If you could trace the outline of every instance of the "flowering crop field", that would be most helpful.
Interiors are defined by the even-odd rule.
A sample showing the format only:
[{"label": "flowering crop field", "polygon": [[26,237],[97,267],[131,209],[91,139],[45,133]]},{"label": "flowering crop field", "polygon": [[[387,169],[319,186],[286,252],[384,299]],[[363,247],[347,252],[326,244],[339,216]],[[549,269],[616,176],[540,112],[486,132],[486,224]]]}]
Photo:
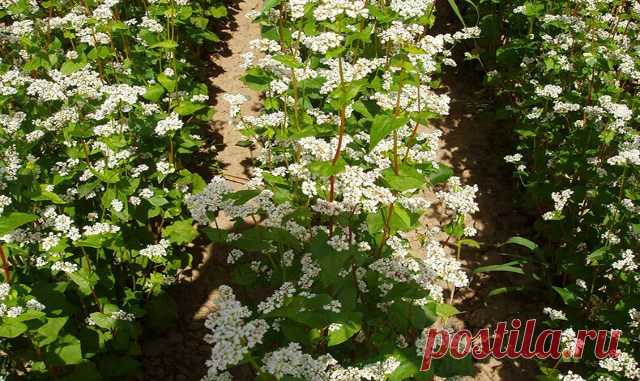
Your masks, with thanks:
[{"label": "flowering crop field", "polygon": [[[606,381],[640,380],[640,276],[636,254],[640,232],[638,170],[640,151],[638,86],[640,82],[640,3],[626,0],[515,1],[355,0],[189,0],[0,0],[0,335],[0,380],[259,380],[312,381],[487,380]],[[567,354],[583,348],[578,330],[621,330],[616,356],[598,359],[589,343],[581,357],[538,358],[505,364],[519,372],[481,371],[487,361],[445,354],[421,371],[428,329],[480,329],[494,324],[504,316],[539,320],[539,327],[561,331],[557,345]],[[145,357],[155,339],[182,331],[189,320],[203,331],[195,348],[204,347],[206,357],[189,372],[170,368],[159,377]],[[452,88],[456,86],[485,102],[483,107],[466,106],[465,117],[478,125],[473,133],[490,135],[503,143],[486,149],[507,155],[498,162],[472,149],[474,139],[450,140],[462,99]],[[206,290],[210,307],[202,321],[186,315],[182,295],[194,289],[187,275],[196,269],[216,284]],[[489,232],[486,211],[508,193],[508,214],[520,216],[524,224],[504,224],[505,239]],[[488,193],[467,173],[484,167],[501,174],[498,186]],[[251,29],[259,30],[260,38],[243,41],[242,51],[227,46]],[[243,91],[226,93],[212,84],[222,75]],[[224,108],[222,142],[212,123],[217,108]],[[229,145],[251,149],[252,155],[228,157]],[[458,162],[445,154],[461,147],[468,157]],[[492,310],[501,312],[478,323],[473,316]],[[185,354],[168,345],[168,357]],[[246,175],[232,171],[247,161]]]}]

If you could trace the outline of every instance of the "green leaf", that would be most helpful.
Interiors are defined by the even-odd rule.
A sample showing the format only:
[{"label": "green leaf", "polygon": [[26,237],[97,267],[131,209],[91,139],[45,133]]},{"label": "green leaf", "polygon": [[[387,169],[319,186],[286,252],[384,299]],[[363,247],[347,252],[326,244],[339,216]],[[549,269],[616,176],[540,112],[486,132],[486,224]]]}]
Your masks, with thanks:
[{"label": "green leaf", "polygon": [[165,92],[165,90],[163,86],[159,84],[154,84],[150,86],[149,86],[143,96],[146,99],[150,101],[156,102],[157,101],[162,97]]},{"label": "green leaf", "polygon": [[40,193],[36,196],[32,197],[31,200],[36,201],[50,201],[56,204],[64,204],[66,203],[60,196],[53,192],[48,191],[46,190],[47,186],[45,185],[40,185]]},{"label": "green leaf", "polygon": [[10,338],[14,338],[19,336],[28,330],[28,326],[27,325],[12,318],[6,318],[0,326],[0,337]]},{"label": "green leaf", "polygon": [[332,100],[332,105],[338,109],[343,107],[351,103],[353,99],[357,96],[362,88],[366,84],[362,81],[357,81],[348,83],[344,86],[340,86],[333,91],[332,91],[328,98]]},{"label": "green leaf", "polygon": [[531,251],[535,251],[538,247],[538,245],[532,241],[523,237],[515,236],[510,238],[502,245],[511,244],[513,244],[525,247]]},{"label": "green leaf", "polygon": [[522,291],[526,288],[522,286],[510,286],[508,287],[502,287],[496,288],[490,291],[487,295],[487,297],[489,297],[507,293],[516,292],[520,292]]},{"label": "green leaf", "polygon": [[525,4],[524,15],[528,16],[529,17],[536,17],[540,16],[544,13],[544,9],[545,7],[543,3],[531,2],[526,2]]},{"label": "green leaf", "polygon": [[566,288],[562,288],[553,286],[552,288],[558,293],[566,305],[574,304],[579,299],[573,292]]},{"label": "green leaf", "polygon": [[209,22],[209,18],[203,17],[195,16],[190,18],[190,22],[195,26],[200,29],[206,29],[207,26]]},{"label": "green leaf", "polygon": [[431,185],[435,185],[446,182],[453,174],[453,170],[452,168],[442,164],[440,164],[437,169],[435,173],[429,175],[429,181]]},{"label": "green leaf", "polygon": [[314,161],[308,164],[308,168],[311,173],[317,176],[328,177],[333,176],[344,171],[346,166],[346,162],[341,158],[339,158],[334,166],[332,161]]},{"label": "green leaf", "polygon": [[164,206],[164,205],[168,204],[168,200],[165,198],[161,196],[154,196],[146,200],[152,205],[158,207]]},{"label": "green leaf", "polygon": [[300,68],[304,66],[294,57],[290,55],[279,54],[274,56],[273,55],[273,59],[281,63],[290,68]]},{"label": "green leaf", "polygon": [[177,81],[169,77],[163,73],[158,74],[158,80],[162,86],[170,92],[172,92],[176,89],[177,83]]},{"label": "green leaf", "polygon": [[38,216],[31,214],[24,213],[18,212],[13,212],[5,216],[0,217],[0,236],[4,235],[14,230],[23,225],[34,221],[38,219]]},{"label": "green leaf", "polygon": [[172,40],[165,40],[151,45],[150,48],[152,48],[173,49],[177,47],[178,43]]},{"label": "green leaf", "polygon": [[268,89],[271,81],[271,78],[263,73],[260,69],[253,68],[248,70],[246,75],[242,77],[242,81],[250,88],[257,91],[263,91]]},{"label": "green leaf", "polygon": [[411,229],[412,225],[411,217],[405,209],[397,203],[394,205],[393,212],[391,216],[390,223],[391,232],[393,233],[396,231],[405,231]]},{"label": "green leaf", "polygon": [[474,269],[473,272],[475,273],[498,272],[511,272],[513,273],[524,274],[522,268],[509,265],[505,264],[495,265],[482,266]]},{"label": "green leaf", "polygon": [[359,322],[353,321],[349,321],[342,323],[334,323],[330,326],[329,330],[328,339],[328,347],[338,345],[346,341],[354,335],[361,330],[361,326]]},{"label": "green leaf", "polygon": [[373,31],[373,25],[369,24],[364,30],[350,33],[347,37],[346,41],[345,41],[347,46],[351,46],[353,42],[358,41],[362,41],[366,43],[370,42],[372,33]]},{"label": "green leaf", "polygon": [[392,189],[401,192],[413,189],[418,189],[425,185],[426,181],[425,177],[413,167],[407,165],[400,167],[398,175],[396,175],[393,169],[389,168],[383,171],[383,177]]},{"label": "green leaf", "polygon": [[462,245],[478,249],[481,248],[481,243],[475,240],[471,239],[463,239],[458,242]]},{"label": "green leaf", "polygon": [[395,350],[392,357],[399,361],[399,365],[388,377],[388,381],[398,381],[411,379],[412,380],[423,380],[414,376],[418,376],[426,375],[428,372],[420,372],[421,363],[414,353],[408,351]]},{"label": "green leaf", "polygon": [[370,103],[365,104],[361,99],[353,104],[353,109],[364,116],[367,119],[374,119],[374,117],[372,113],[373,111],[368,108],[367,105],[369,105],[369,107],[372,107]]},{"label": "green leaf", "polygon": [[267,0],[264,2],[263,9],[263,14],[265,14],[267,13],[273,8],[280,4],[282,0]]},{"label": "green leaf", "polygon": [[77,62],[71,61],[67,61],[61,66],[60,70],[63,74],[68,75],[69,75],[79,70],[83,67],[86,66],[86,61]]},{"label": "green leaf", "polygon": [[204,31],[199,34],[199,35],[205,39],[214,42],[219,42],[221,41],[220,37],[216,34],[212,32],[208,31]]},{"label": "green leaf", "polygon": [[45,324],[38,328],[36,332],[38,336],[38,345],[41,347],[52,343],[57,340],[61,329],[62,329],[68,320],[67,316],[62,317],[48,317]]},{"label": "green leaf", "polygon": [[93,292],[93,288],[94,288],[98,280],[98,275],[84,268],[77,271],[68,273],[67,275],[78,287],[81,292],[85,295],[89,295]]},{"label": "green leaf", "polygon": [[54,352],[61,361],[66,365],[72,365],[81,363],[83,361],[82,356],[81,344],[76,338],[76,342],[73,342],[66,345],[60,346],[55,347]]},{"label": "green leaf", "polygon": [[226,230],[220,229],[215,229],[210,227],[206,227],[202,229],[202,230],[212,243],[220,243],[218,244],[226,243],[227,239],[228,232]]},{"label": "green leaf", "polygon": [[261,192],[260,190],[252,189],[247,189],[229,193],[223,196],[223,200],[233,200],[235,205],[242,205],[246,203],[252,199],[260,194]]},{"label": "green leaf", "polygon": [[463,18],[459,8],[457,5],[455,0],[448,0],[448,2],[453,11],[457,17],[460,21],[464,28],[466,25],[464,18]]},{"label": "green leaf", "polygon": [[95,312],[90,314],[90,318],[95,324],[97,326],[104,329],[111,329],[113,328],[116,321],[116,320],[111,317],[111,316],[101,312]]},{"label": "green leaf", "polygon": [[443,303],[437,303],[435,309],[437,316],[444,317],[442,318],[447,319],[452,316],[459,314],[460,312],[457,308],[452,305]]},{"label": "green leaf", "polygon": [[587,256],[587,263],[590,264],[598,264],[600,260],[604,258],[608,251],[608,249],[605,245],[605,247],[601,247],[597,249]]},{"label": "green leaf", "polygon": [[228,13],[227,9],[225,5],[221,5],[217,6],[213,6],[208,9],[208,14],[214,18],[219,18],[226,17]]},{"label": "green leaf", "polygon": [[505,263],[498,265],[494,265],[484,266],[478,267],[473,270],[474,273],[485,273],[497,271],[503,271],[515,273],[520,274],[524,274],[524,271],[522,271],[522,268],[514,266],[522,263],[522,261],[510,261],[512,262]]},{"label": "green leaf", "polygon": [[195,103],[188,101],[183,101],[179,103],[179,105],[172,111],[174,111],[179,114],[177,115],[183,116],[190,115],[195,113],[207,107],[206,105],[202,104]]},{"label": "green leaf", "polygon": [[399,117],[395,117],[391,115],[385,114],[376,115],[372,124],[370,135],[370,140],[369,151],[373,150],[378,143],[389,135],[393,131],[401,127],[406,124],[407,120],[406,116]]},{"label": "green leaf", "polygon": [[194,240],[198,235],[198,231],[193,226],[193,219],[185,219],[187,220],[178,221],[164,228],[162,236],[169,239],[170,241],[179,245],[185,244],[190,242]]},{"label": "green leaf", "polygon": [[436,375],[446,378],[452,377],[469,376],[473,375],[475,371],[475,368],[473,364],[473,359],[471,355],[468,355],[461,359],[455,359],[449,355],[448,355],[440,359],[434,360],[433,364],[433,368]]}]

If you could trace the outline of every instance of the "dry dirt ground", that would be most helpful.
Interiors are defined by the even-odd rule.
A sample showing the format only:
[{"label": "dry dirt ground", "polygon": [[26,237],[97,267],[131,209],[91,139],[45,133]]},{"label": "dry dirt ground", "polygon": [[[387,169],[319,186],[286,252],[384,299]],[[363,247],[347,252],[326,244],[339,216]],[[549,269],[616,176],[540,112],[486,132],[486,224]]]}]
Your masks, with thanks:
[{"label": "dry dirt ground", "polygon": [[[503,262],[496,245],[511,236],[521,234],[530,230],[528,218],[518,211],[515,194],[512,189],[511,169],[505,166],[502,157],[510,153],[507,127],[495,123],[492,118],[490,96],[483,93],[479,81],[466,71],[451,73],[445,82],[452,100],[450,116],[434,126],[443,131],[440,160],[453,168],[456,176],[460,176],[464,183],[479,185],[478,199],[480,210],[473,218],[473,223],[479,233],[477,239],[483,243],[482,249],[464,250],[462,256],[468,269],[483,265]],[[203,246],[194,253],[194,265],[182,274],[179,285],[172,291],[178,306],[177,327],[146,341],[143,346],[144,362],[144,380],[197,381],[204,375],[206,362],[212,348],[202,341],[205,334],[204,321],[214,307],[212,300],[217,287],[229,278],[222,258],[211,246]],[[210,58],[215,63],[214,74],[211,78],[216,112],[211,125],[212,133],[218,136],[217,159],[221,164],[223,173],[227,179],[241,183],[249,176],[247,169],[255,151],[235,145],[243,137],[227,124],[229,106],[221,97],[226,93],[240,93],[250,96],[251,100],[241,107],[244,115],[259,112],[259,95],[245,86],[239,79],[243,72],[241,54],[247,51],[249,41],[259,37],[259,26],[251,23],[245,16],[248,11],[261,9],[261,0],[245,0],[233,6],[229,18],[218,34],[224,39],[224,46]],[[535,300],[521,296],[503,295],[487,299],[486,295],[491,289],[517,282],[517,278],[495,273],[473,277],[469,289],[459,292],[455,300],[456,305],[463,313],[454,321],[455,328],[466,327],[473,331],[516,317],[523,319],[539,316],[540,306]],[[533,380],[534,364],[509,361],[490,360],[476,365],[477,375],[465,379],[488,381],[501,380],[510,381]],[[456,20],[445,15],[445,19]]]}]

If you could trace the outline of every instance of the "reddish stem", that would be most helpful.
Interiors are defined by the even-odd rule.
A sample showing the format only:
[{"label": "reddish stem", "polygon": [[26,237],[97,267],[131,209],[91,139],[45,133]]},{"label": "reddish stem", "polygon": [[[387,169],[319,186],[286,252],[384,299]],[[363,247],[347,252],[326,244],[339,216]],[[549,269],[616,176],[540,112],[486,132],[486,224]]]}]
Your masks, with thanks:
[{"label": "reddish stem", "polygon": [[0,248],[0,259],[2,260],[2,264],[5,278],[7,283],[11,283],[11,274],[10,272],[8,260],[6,256],[2,247],[1,245]]}]

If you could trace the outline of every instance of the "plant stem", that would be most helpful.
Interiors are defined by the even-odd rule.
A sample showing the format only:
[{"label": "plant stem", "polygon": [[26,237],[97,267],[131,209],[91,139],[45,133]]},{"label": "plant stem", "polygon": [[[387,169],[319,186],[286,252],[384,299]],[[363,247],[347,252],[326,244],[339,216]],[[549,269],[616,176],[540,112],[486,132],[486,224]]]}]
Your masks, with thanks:
[{"label": "plant stem", "polygon": [[0,247],[0,258],[2,261],[3,270],[6,282],[10,284],[12,280],[11,279],[11,275],[7,258],[1,245]]}]

